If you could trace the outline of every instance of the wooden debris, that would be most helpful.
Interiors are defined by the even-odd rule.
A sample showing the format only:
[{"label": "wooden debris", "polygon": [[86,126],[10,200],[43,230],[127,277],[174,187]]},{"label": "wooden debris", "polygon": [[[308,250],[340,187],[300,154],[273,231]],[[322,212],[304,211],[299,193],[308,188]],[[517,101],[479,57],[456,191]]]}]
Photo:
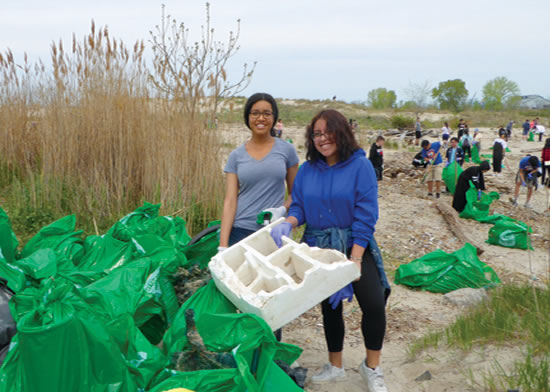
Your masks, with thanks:
[{"label": "wooden debris", "polygon": [[472,244],[476,249],[479,256],[485,251],[484,247],[466,233],[468,232],[468,228],[461,221],[456,211],[442,200],[436,200],[434,203],[435,206],[447,223],[451,231],[454,233],[458,240],[462,242],[463,244],[468,243]]}]

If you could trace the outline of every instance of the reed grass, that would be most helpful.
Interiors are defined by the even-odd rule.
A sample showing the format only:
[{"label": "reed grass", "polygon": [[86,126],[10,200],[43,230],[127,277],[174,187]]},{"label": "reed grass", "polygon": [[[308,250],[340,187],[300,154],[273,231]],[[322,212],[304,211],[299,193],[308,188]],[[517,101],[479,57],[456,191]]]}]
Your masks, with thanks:
[{"label": "reed grass", "polygon": [[92,22],[91,33],[79,41],[74,37],[69,49],[61,41],[51,46],[51,65],[25,63],[18,65],[9,50],[0,56],[0,160],[0,194],[15,225],[24,229],[67,214],[76,213],[80,227],[92,229],[94,219],[101,229],[106,229],[118,219],[146,201],[163,204],[162,214],[176,213],[188,220],[188,231],[196,232],[205,227],[207,222],[219,216],[223,194],[223,176],[220,159],[220,141],[215,129],[208,128],[205,120],[210,113],[192,117],[174,100],[165,99],[151,87],[149,70],[144,61],[144,45],[141,41],[128,48],[122,41],[111,38],[107,28],[96,29]]},{"label": "reed grass", "polygon": [[468,351],[473,347],[487,344],[506,345],[519,345],[525,349],[524,358],[516,362],[512,371],[505,371],[496,363],[492,371],[484,375],[485,389],[493,391],[502,390],[502,386],[519,387],[526,391],[550,391],[550,376],[549,371],[550,358],[550,285],[543,289],[526,286],[505,286],[492,290],[489,299],[458,317],[454,323],[443,331],[431,332],[409,345],[409,355],[412,360],[420,352],[430,347],[436,347],[442,344]]}]

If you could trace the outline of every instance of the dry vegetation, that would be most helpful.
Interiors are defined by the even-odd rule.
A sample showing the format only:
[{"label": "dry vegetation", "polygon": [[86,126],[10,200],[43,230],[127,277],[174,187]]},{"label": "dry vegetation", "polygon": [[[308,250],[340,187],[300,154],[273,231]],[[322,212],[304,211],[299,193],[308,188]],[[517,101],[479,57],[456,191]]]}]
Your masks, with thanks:
[{"label": "dry vegetation", "polygon": [[[163,214],[179,214],[188,220],[188,230],[195,233],[205,227],[207,222],[219,216],[223,187],[218,137],[208,121],[214,116],[211,107],[198,112],[197,107],[204,102],[204,97],[238,91],[225,88],[228,83],[224,69],[227,59],[236,48],[234,35],[230,37],[230,47],[226,50],[211,37],[201,53],[198,65],[172,74],[173,67],[167,65],[185,61],[185,55],[171,59],[174,52],[166,45],[155,55],[153,71],[148,70],[144,60],[144,43],[138,42],[130,48],[120,41],[110,37],[107,28],[96,29],[92,22],[91,33],[79,42],[75,37],[69,49],[62,42],[51,44],[51,66],[42,62],[18,64],[9,50],[0,56],[0,132],[3,142],[0,146],[0,182],[2,201],[19,232],[32,232],[54,219],[70,213],[76,214],[82,227],[100,229],[110,226],[114,220],[134,209],[145,200],[163,204]],[[177,29],[168,30],[169,17],[163,18],[163,29],[177,35]],[[195,80],[184,89],[177,83],[178,78],[186,81]],[[185,47],[187,40],[180,37],[177,45]],[[248,72],[240,82],[248,80],[252,74]],[[193,45],[192,55],[198,56],[197,47]],[[211,53],[227,55],[212,59]],[[239,81],[230,86],[239,86]]]}]

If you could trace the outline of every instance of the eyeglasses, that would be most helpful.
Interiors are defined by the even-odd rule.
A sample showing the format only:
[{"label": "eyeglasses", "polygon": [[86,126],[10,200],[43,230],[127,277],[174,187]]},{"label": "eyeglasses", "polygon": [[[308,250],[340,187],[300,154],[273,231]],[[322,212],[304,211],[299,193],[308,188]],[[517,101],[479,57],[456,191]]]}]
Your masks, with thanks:
[{"label": "eyeglasses", "polygon": [[334,132],[330,130],[328,130],[324,132],[313,132],[313,138],[314,140],[318,140],[322,138],[323,136],[327,139],[331,139],[334,133]]},{"label": "eyeglasses", "polygon": [[267,119],[271,118],[273,116],[273,112],[269,111],[259,112],[261,111],[251,111],[250,113],[250,117],[257,118],[258,118],[261,116],[262,116]]}]

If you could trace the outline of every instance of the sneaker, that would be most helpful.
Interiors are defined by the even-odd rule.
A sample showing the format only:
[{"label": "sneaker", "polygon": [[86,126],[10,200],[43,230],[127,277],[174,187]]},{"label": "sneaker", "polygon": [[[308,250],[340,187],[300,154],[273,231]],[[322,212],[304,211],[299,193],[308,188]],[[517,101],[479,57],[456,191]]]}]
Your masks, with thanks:
[{"label": "sneaker", "polygon": [[367,385],[367,390],[370,392],[386,392],[388,391],[385,384],[382,370],[378,365],[374,370],[366,366],[365,361],[363,361],[359,367],[359,372],[361,376]]},{"label": "sneaker", "polygon": [[329,363],[327,363],[320,372],[315,375],[311,377],[311,381],[315,383],[320,383],[340,380],[344,379],[346,375],[344,368],[340,368],[336,367]]},{"label": "sneaker", "polygon": [[436,198],[439,199],[440,197],[440,193],[436,193]]},{"label": "sneaker", "polygon": [[532,209],[532,205],[529,203],[525,203],[524,206],[525,208]]},{"label": "sneaker", "polygon": [[429,197],[433,197],[433,193],[430,192],[426,195]]},{"label": "sneaker", "polygon": [[513,198],[511,198],[509,199],[513,206],[517,206],[518,205],[517,200],[518,199]]}]

